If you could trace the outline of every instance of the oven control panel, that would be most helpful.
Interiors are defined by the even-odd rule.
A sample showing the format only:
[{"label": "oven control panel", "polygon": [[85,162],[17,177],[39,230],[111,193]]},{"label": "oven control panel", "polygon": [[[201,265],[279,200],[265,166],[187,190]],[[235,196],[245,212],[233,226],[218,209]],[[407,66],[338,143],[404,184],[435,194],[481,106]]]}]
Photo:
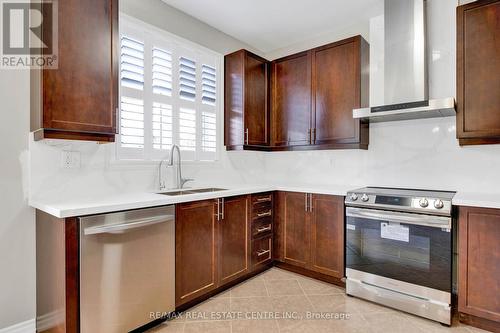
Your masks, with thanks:
[{"label": "oven control panel", "polygon": [[[405,190],[398,189],[391,193],[390,189],[367,188],[363,189],[357,190],[348,193],[346,197],[345,204],[349,206],[369,207],[377,209],[383,209],[407,211],[411,212],[429,214],[450,216],[452,208],[452,192],[422,191],[416,191],[408,190],[409,193],[401,193]],[[432,194],[440,194],[444,193],[442,197],[438,197]]]}]

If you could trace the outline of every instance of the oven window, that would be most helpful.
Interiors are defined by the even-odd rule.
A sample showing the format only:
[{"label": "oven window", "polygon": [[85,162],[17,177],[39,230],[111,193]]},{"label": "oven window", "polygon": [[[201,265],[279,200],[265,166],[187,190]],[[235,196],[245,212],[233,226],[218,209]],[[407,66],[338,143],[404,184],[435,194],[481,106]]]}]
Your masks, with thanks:
[{"label": "oven window", "polygon": [[347,216],[346,247],[346,267],[360,271],[415,284],[445,291],[451,291],[451,265],[452,245],[451,232],[437,228],[416,225],[392,223],[377,219],[369,219]]}]

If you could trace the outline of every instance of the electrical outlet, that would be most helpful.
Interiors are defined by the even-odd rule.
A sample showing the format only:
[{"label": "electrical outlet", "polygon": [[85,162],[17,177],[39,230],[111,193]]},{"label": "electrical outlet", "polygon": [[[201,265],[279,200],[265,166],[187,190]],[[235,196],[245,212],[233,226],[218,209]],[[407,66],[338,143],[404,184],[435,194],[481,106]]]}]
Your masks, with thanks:
[{"label": "electrical outlet", "polygon": [[80,168],[81,162],[81,156],[80,152],[76,151],[64,151],[62,152],[62,156],[61,163],[63,168],[71,169],[75,169]]}]

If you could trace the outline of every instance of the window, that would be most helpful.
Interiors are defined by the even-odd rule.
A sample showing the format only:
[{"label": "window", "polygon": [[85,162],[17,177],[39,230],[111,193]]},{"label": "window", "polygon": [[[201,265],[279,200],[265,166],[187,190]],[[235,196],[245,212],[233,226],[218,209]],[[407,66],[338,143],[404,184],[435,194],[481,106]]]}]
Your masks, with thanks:
[{"label": "window", "polygon": [[120,133],[117,145],[117,154],[119,159],[155,160],[166,158],[173,144],[177,144],[181,148],[183,160],[200,161],[216,161],[219,144],[218,125],[220,114],[220,85],[222,56],[200,46],[131,18],[123,17],[121,21],[120,113]]}]

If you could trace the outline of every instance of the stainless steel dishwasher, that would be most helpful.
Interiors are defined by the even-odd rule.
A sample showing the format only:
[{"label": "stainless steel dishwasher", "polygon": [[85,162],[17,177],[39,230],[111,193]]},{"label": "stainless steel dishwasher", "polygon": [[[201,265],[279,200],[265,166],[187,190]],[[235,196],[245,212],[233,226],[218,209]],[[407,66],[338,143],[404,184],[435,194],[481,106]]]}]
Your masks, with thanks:
[{"label": "stainless steel dishwasher", "polygon": [[155,320],[158,316],[175,310],[175,206],[168,206],[85,217],[80,219],[80,320],[82,333],[119,333],[128,332]]}]

